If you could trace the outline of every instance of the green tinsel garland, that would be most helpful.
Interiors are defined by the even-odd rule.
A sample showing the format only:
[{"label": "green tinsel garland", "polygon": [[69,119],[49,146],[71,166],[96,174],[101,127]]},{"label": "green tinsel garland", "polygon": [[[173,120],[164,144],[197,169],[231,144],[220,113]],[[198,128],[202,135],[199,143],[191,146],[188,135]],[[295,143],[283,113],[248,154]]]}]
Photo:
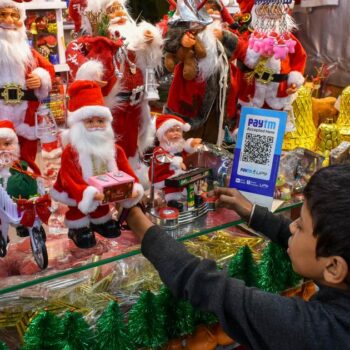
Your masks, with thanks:
[{"label": "green tinsel garland", "polygon": [[250,248],[246,245],[239,249],[232,259],[228,267],[228,275],[233,278],[241,279],[245,282],[247,286],[251,287],[253,286],[257,286],[257,266],[254,260],[252,252]]},{"label": "green tinsel garland", "polygon": [[134,350],[136,349],[132,342],[131,338],[126,325],[124,321],[124,318],[119,306],[115,301],[111,301],[108,306],[98,320],[96,325],[98,348],[101,350]]},{"label": "green tinsel garland", "polygon": [[129,312],[129,320],[128,325],[131,338],[137,347],[142,347],[156,349],[166,343],[168,339],[167,338],[162,318],[159,312],[159,305],[154,294],[149,291],[145,291],[140,296],[137,303],[133,306]]},{"label": "green tinsel garland", "polygon": [[93,331],[85,320],[82,314],[75,312],[68,311],[65,314],[62,321],[63,331],[63,339],[64,345],[62,350],[93,350],[97,348]]},{"label": "green tinsel garland", "polygon": [[194,309],[187,301],[183,300],[179,300],[173,296],[171,292],[168,288],[163,286],[157,296],[159,307],[160,314],[162,318],[162,322],[164,326],[168,339],[172,339],[194,333],[195,328]]},{"label": "green tinsel garland", "polygon": [[22,350],[36,350],[40,349],[51,350],[62,350],[64,345],[62,338],[62,324],[60,320],[56,315],[51,312],[47,311],[42,311],[33,319],[28,328],[24,336],[24,344]]},{"label": "green tinsel garland", "polygon": [[0,340],[0,350],[8,350],[8,346],[3,342]]}]

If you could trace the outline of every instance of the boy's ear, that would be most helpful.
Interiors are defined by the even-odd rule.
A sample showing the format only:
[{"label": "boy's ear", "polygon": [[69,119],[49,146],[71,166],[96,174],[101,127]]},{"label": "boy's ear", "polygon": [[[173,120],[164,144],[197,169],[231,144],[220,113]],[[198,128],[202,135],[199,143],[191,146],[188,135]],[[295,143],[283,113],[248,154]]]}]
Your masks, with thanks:
[{"label": "boy's ear", "polygon": [[326,267],[323,273],[324,275],[324,280],[329,283],[334,284],[339,284],[344,282],[347,278],[349,272],[349,268],[347,263],[344,258],[343,258],[339,256],[333,256],[329,257],[327,262]]}]

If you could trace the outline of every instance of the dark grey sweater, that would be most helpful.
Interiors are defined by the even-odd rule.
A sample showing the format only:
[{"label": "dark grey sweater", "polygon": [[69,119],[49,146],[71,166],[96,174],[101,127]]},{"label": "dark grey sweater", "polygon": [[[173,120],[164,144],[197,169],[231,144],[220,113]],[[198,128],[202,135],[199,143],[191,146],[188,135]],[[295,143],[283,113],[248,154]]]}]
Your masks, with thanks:
[{"label": "dark grey sweater", "polygon": [[[150,260],[158,271],[164,283],[171,289],[175,296],[188,299],[195,307],[215,313],[219,318],[221,324],[227,333],[243,345],[250,349],[303,350],[341,350],[350,349],[350,291],[344,291],[319,285],[320,290],[309,303],[297,298],[289,298],[264,292],[254,288],[246,287],[243,281],[227,277],[225,272],[217,270],[215,262],[208,260],[202,260],[188,253],[183,245],[170,237],[160,227],[154,226],[147,231],[142,243],[142,251],[145,257]],[[286,248],[290,232],[288,226],[290,222],[285,218],[273,215],[264,208],[256,206],[250,225]]]}]

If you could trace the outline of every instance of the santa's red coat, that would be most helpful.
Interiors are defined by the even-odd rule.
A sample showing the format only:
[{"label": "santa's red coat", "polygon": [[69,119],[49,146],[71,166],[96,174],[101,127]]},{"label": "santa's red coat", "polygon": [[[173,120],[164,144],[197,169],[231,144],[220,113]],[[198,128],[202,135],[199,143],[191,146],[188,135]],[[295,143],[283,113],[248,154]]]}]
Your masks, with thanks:
[{"label": "santa's red coat", "polygon": [[[35,163],[35,159],[37,154],[37,140],[35,136],[35,116],[41,100],[47,97],[51,87],[52,81],[55,77],[55,73],[53,65],[36,51],[32,49],[33,60],[23,73],[26,80],[33,73],[38,75],[41,81],[41,86],[39,89],[35,89],[34,92],[39,101],[24,101],[18,104],[9,106],[4,104],[4,100],[0,99],[0,119],[2,120],[7,119],[12,121],[15,127],[19,139],[21,154],[21,159],[25,160],[33,171],[40,173],[39,169]],[[21,81],[17,81],[12,76],[10,81],[5,81],[1,78],[0,88],[9,83],[13,83],[21,85]],[[16,75],[20,76],[21,72],[17,72]],[[1,75],[6,76],[5,71]]]},{"label": "santa's red coat", "polygon": [[[61,167],[56,181],[51,192],[52,198],[69,206],[73,207],[77,207],[85,214],[92,212],[98,207],[99,202],[93,200],[93,194],[97,192],[96,189],[89,185],[86,177],[92,176],[94,174],[87,174],[87,171],[84,172],[85,167],[92,169],[92,164],[81,164],[81,160],[77,151],[72,145],[68,144],[65,148],[62,155]],[[140,184],[134,172],[129,164],[124,151],[120,146],[116,145],[116,152],[115,161],[108,165],[108,171],[120,170],[135,178],[135,182],[137,186],[137,190],[139,190]],[[126,201],[136,202],[131,204],[136,204],[141,198],[143,194],[143,190],[137,199],[133,200],[129,199]],[[87,210],[84,210],[82,206]]]},{"label": "santa's red coat", "polygon": [[[74,41],[69,44],[66,51],[67,62],[70,66],[72,77],[74,78],[79,67],[84,63],[92,59],[103,62],[104,70],[103,80],[107,82],[106,86],[101,89],[107,106],[112,109],[113,119],[113,128],[116,135],[117,142],[124,150],[128,158],[135,156],[139,147],[142,148],[148,146],[149,140],[145,137],[141,137],[141,131],[148,127],[147,122],[149,121],[144,121],[142,116],[148,113],[143,109],[149,105],[144,106],[142,95],[140,100],[136,103],[132,103],[130,99],[124,98],[120,99],[117,95],[120,94],[131,93],[140,87],[144,87],[144,78],[141,69],[136,65],[135,70],[132,69],[128,61],[132,63],[136,63],[136,59],[135,55],[132,51],[128,51],[128,60],[125,61],[122,73],[124,74],[118,79],[116,76],[115,68],[122,69],[120,63],[115,60],[116,54],[122,43],[120,40],[112,40],[102,37],[95,37],[85,36]],[[113,62],[117,63],[117,67],[114,66]],[[143,147],[143,143],[148,144]]]},{"label": "santa's red coat", "polygon": [[[240,104],[257,107],[268,107],[272,109],[282,109],[289,105],[291,100],[286,91],[294,83],[298,88],[303,84],[304,80],[303,76],[305,68],[307,57],[306,53],[300,42],[290,33],[291,38],[296,41],[295,53],[289,55],[283,60],[275,59],[272,57],[268,59],[266,64],[274,71],[274,74],[288,74],[288,80],[278,83],[273,82],[266,84],[257,83],[255,79],[248,81],[245,73],[238,69],[236,86],[239,87],[238,96]],[[249,36],[241,36],[237,50],[235,53],[235,57],[246,65],[249,69],[254,69],[259,62],[261,56],[248,47]]]}]

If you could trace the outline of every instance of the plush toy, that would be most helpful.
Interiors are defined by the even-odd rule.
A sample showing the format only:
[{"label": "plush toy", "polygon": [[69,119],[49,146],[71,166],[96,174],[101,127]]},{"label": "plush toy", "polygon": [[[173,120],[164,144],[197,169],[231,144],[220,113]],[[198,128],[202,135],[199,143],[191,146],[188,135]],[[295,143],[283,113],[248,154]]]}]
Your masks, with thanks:
[{"label": "plush toy", "polygon": [[206,57],[206,50],[202,42],[197,35],[198,33],[194,31],[185,31],[181,28],[169,28],[167,35],[167,43],[165,46],[166,51],[164,64],[169,72],[173,72],[177,63],[182,62],[183,64],[183,76],[185,80],[193,80],[197,75],[197,60]]},{"label": "plush toy", "polygon": [[314,123],[316,128],[327,119],[331,118],[332,119],[336,118],[335,117],[338,113],[337,109],[335,108],[336,98],[334,97],[326,97],[324,98],[312,98],[312,110]]}]

